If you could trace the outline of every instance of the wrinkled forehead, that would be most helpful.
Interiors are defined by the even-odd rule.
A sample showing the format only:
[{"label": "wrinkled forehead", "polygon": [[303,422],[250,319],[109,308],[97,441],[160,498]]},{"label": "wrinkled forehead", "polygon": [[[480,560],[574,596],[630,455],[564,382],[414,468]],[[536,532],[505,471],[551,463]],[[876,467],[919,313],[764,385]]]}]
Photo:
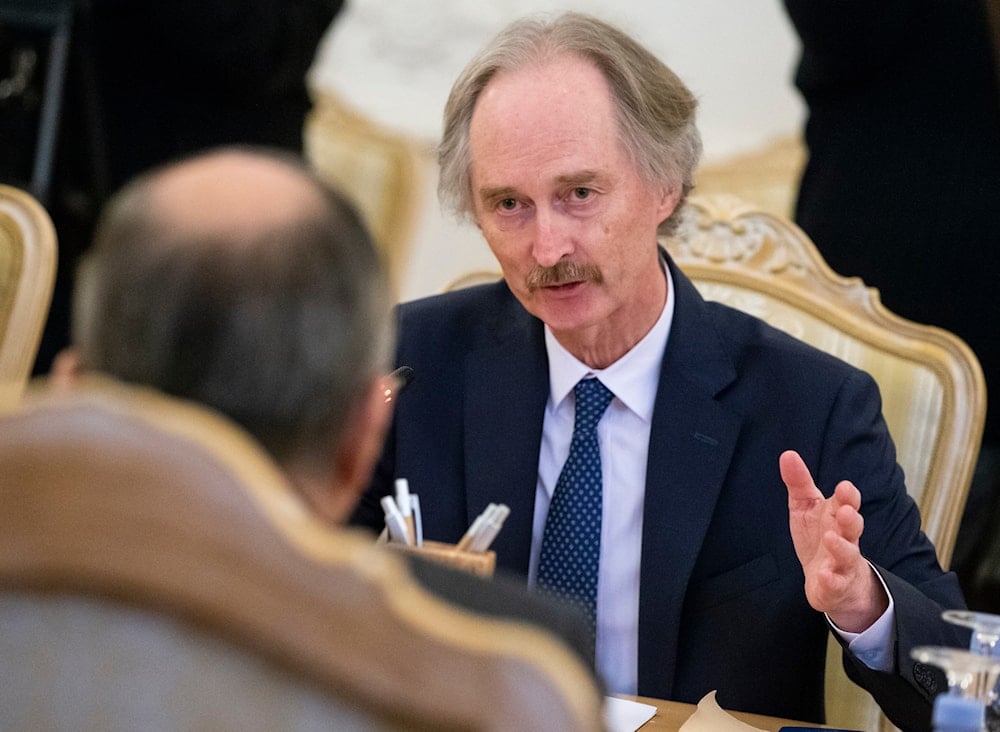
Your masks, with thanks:
[{"label": "wrinkled forehead", "polygon": [[571,175],[583,170],[599,169],[622,163],[622,146],[612,93],[604,76],[594,64],[575,56],[560,56],[552,60],[511,71],[499,72],[485,88],[477,101],[470,126],[471,171],[475,186],[507,184],[507,180],[493,180],[494,174],[503,170],[505,179],[512,168],[522,173],[546,175]]},{"label": "wrinkled forehead", "polygon": [[601,70],[592,61],[574,54],[565,53],[547,57],[510,69],[499,70],[493,75],[477,98],[473,111],[472,126],[476,125],[477,120],[498,119],[504,124],[515,124],[523,119],[532,117],[531,113],[542,117],[562,113],[571,115],[598,114],[614,117],[614,103],[611,88]]}]

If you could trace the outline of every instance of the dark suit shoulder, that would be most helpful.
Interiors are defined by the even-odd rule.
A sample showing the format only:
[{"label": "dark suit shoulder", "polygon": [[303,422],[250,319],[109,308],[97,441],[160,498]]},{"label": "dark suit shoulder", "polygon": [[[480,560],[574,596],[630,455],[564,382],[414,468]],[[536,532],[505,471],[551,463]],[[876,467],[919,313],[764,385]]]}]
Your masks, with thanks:
[{"label": "dark suit shoulder", "polygon": [[819,349],[756,317],[726,305],[713,302],[705,302],[705,312],[715,329],[721,346],[732,360],[733,367],[741,380],[752,374],[756,378],[782,381],[792,385],[826,385],[835,389],[847,379],[875,383],[867,373],[834,355]]},{"label": "dark suit shoulder", "polygon": [[837,382],[864,373],[840,359],[808,344],[748,313],[715,301],[705,300],[692,282],[672,261],[668,260],[675,289],[674,315],[664,361],[666,369],[685,374],[693,383],[699,384],[712,393],[731,385],[758,379],[766,381],[776,378],[794,383]]}]

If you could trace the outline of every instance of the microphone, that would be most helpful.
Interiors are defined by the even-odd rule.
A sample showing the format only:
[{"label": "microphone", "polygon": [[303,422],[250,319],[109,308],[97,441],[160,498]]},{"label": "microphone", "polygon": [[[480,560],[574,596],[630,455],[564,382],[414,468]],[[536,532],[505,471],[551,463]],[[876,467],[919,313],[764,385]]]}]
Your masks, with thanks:
[{"label": "microphone", "polygon": [[412,368],[408,366],[401,366],[390,373],[387,377],[387,384],[383,390],[384,398],[386,403],[391,402],[405,386],[412,382],[414,373]]}]

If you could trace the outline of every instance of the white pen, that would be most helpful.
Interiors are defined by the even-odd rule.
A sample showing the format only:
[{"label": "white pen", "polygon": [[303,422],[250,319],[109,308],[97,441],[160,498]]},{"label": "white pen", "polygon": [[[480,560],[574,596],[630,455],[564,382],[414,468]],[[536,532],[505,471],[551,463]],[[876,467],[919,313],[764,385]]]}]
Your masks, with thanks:
[{"label": "white pen", "polygon": [[423,546],[422,516],[418,494],[410,494],[410,502],[412,507],[413,521],[415,528],[415,538],[417,546]]},{"label": "white pen", "polygon": [[408,484],[408,480],[404,478],[397,478],[395,481],[395,498],[396,504],[406,524],[408,537],[415,537],[416,534],[412,512],[412,506]]},{"label": "white pen", "polygon": [[392,540],[409,545],[410,542],[405,521],[394,500],[391,496],[385,496],[380,500],[385,516],[385,522]]},{"label": "white pen", "polygon": [[500,504],[493,509],[485,518],[477,534],[473,539],[469,548],[470,551],[479,552],[485,551],[492,543],[502,527],[505,520],[511,511],[508,506],[504,504]]},{"label": "white pen", "polygon": [[496,504],[490,503],[486,509],[478,515],[456,546],[456,551],[464,551],[468,549],[483,523],[487,514],[495,508]]}]

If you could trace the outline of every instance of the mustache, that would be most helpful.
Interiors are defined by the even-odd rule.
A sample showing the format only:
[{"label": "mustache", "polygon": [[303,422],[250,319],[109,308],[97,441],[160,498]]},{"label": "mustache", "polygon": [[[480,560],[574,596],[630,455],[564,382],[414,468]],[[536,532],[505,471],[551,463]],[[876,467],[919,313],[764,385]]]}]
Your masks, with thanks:
[{"label": "mustache", "polygon": [[603,276],[596,266],[588,264],[583,264],[570,260],[561,260],[554,265],[549,267],[535,266],[528,274],[526,282],[529,291],[534,291],[543,287],[560,285],[576,282],[589,282],[600,285],[603,281]]}]

